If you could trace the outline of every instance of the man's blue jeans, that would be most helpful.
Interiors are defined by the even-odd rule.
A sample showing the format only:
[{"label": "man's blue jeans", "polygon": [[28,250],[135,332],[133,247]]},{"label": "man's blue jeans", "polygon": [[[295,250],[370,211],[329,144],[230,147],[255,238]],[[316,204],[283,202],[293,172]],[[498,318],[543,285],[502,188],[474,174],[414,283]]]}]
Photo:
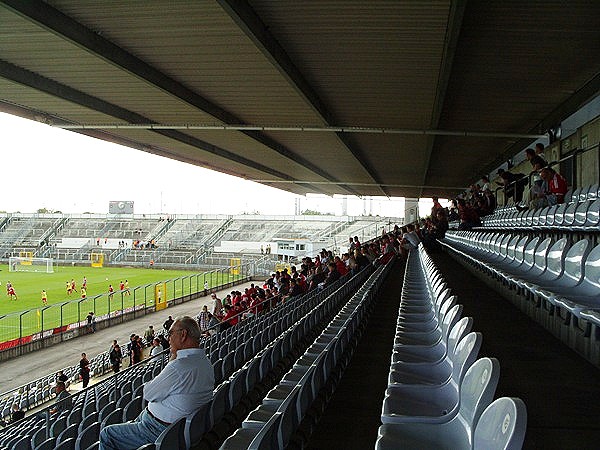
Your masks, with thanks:
[{"label": "man's blue jeans", "polygon": [[100,433],[100,441],[99,450],[135,450],[142,445],[155,442],[158,437],[167,426],[160,423],[150,415],[145,408],[134,421],[135,422],[111,425],[102,429]]}]

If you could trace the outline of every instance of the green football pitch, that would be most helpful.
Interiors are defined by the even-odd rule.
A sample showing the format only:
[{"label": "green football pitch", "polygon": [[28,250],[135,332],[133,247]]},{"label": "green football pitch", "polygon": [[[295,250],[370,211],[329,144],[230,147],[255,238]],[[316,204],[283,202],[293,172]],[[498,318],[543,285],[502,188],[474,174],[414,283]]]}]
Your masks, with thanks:
[{"label": "green football pitch", "polygon": [[[94,311],[98,317],[110,312],[141,305],[152,305],[155,300],[155,285],[165,281],[166,292],[161,292],[161,296],[167,300],[204,290],[204,282],[208,282],[209,289],[242,278],[241,274],[233,274],[226,269],[220,271],[201,273],[191,271],[154,269],[106,267],[101,268],[83,267],[55,266],[54,273],[34,272],[8,272],[8,265],[0,265],[0,343],[17,338],[84,320],[89,311]],[[7,295],[6,284],[9,280],[12,284],[19,299],[11,300]],[[66,282],[75,279],[77,292],[67,295]],[[119,290],[120,281],[129,283],[130,295],[124,295]],[[87,278],[87,297],[84,301],[81,297],[81,287],[84,276]],[[47,291],[48,307],[42,303],[42,289]],[[115,293],[111,298],[108,294],[109,285],[113,286]]]}]

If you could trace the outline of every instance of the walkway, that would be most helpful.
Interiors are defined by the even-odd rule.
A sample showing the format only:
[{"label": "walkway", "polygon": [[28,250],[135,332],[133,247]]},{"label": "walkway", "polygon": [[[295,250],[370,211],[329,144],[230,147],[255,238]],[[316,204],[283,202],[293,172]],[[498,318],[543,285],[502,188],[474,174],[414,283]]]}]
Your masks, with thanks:
[{"label": "walkway", "polygon": [[463,316],[472,316],[474,320],[473,330],[483,332],[483,344],[479,356],[492,356],[499,359],[501,367],[500,380],[495,397],[506,396],[520,397],[526,404],[528,411],[528,426],[524,449],[597,449],[600,432],[600,386],[598,382],[600,371],[523,313],[459,264],[445,253],[430,254],[444,275],[450,288],[457,294],[460,302],[464,307]]},{"label": "walkway", "polygon": [[396,262],[381,290],[375,309],[369,318],[369,323],[341,380],[333,396],[310,439],[307,448],[323,450],[328,449],[370,449],[374,447],[380,421],[381,407],[386,387],[390,361],[404,273],[404,263]]},{"label": "walkway", "polygon": [[[95,333],[76,338],[48,348],[37,351],[0,363],[0,392],[6,392],[48,374],[57,372],[67,366],[78,364],[82,352],[86,353],[89,359],[109,349],[114,338],[122,345],[126,345],[132,333],[142,335],[149,325],[153,325],[156,330],[161,330],[163,322],[170,316],[189,315],[194,316],[199,313],[203,305],[208,305],[212,308],[212,299],[208,296],[177,305],[161,311],[153,313],[141,318],[100,330]],[[216,292],[220,299],[236,288],[231,287],[226,290]],[[250,286],[250,281],[239,286]]]}]

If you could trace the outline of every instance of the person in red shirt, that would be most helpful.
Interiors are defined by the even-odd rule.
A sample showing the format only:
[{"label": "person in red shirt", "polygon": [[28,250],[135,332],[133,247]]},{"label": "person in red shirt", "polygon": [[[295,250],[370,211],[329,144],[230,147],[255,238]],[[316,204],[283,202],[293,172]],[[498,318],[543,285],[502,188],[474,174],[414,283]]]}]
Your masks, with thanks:
[{"label": "person in red shirt", "polygon": [[540,171],[540,175],[546,184],[548,193],[546,197],[549,205],[560,204],[564,203],[565,196],[568,188],[567,183],[564,177],[549,167],[545,167]]},{"label": "person in red shirt", "polygon": [[226,326],[229,327],[237,325],[238,321],[239,321],[238,317],[234,317],[239,313],[234,308],[227,305],[224,306],[226,312],[224,317],[223,318],[223,323],[229,324]]},{"label": "person in red shirt", "polygon": [[336,268],[340,275],[343,276],[347,274],[348,273],[348,269],[345,264],[339,257],[340,256],[335,256],[334,261],[336,265]]},{"label": "person in red shirt", "polygon": [[124,291],[125,287],[125,285],[123,281],[121,281],[120,284],[120,291]]}]

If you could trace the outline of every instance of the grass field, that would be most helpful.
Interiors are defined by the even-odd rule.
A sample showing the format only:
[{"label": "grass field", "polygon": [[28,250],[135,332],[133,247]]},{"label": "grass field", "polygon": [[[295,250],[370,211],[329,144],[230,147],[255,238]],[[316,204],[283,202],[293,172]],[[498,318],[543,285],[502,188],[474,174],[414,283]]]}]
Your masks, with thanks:
[{"label": "grass field", "polygon": [[[227,270],[199,274],[191,271],[175,270],[105,267],[101,268],[54,266],[54,273],[30,272],[8,272],[8,265],[0,265],[0,342],[2,342],[84,320],[89,311],[94,311],[98,317],[111,312],[142,304],[152,305],[155,299],[155,284],[166,280],[166,293],[161,294],[168,300],[202,290],[206,280],[210,288],[241,278],[241,275],[233,275]],[[84,275],[87,279],[87,299],[83,300],[78,292],[68,296],[66,290],[66,282],[74,279],[79,292]],[[9,280],[13,285],[19,300],[10,300],[6,293],[6,284]],[[119,290],[120,281],[129,280],[130,295],[123,295]],[[48,306],[44,307],[41,298],[41,292],[44,288],[48,296]],[[107,293],[111,283],[116,293],[110,299]]]}]

